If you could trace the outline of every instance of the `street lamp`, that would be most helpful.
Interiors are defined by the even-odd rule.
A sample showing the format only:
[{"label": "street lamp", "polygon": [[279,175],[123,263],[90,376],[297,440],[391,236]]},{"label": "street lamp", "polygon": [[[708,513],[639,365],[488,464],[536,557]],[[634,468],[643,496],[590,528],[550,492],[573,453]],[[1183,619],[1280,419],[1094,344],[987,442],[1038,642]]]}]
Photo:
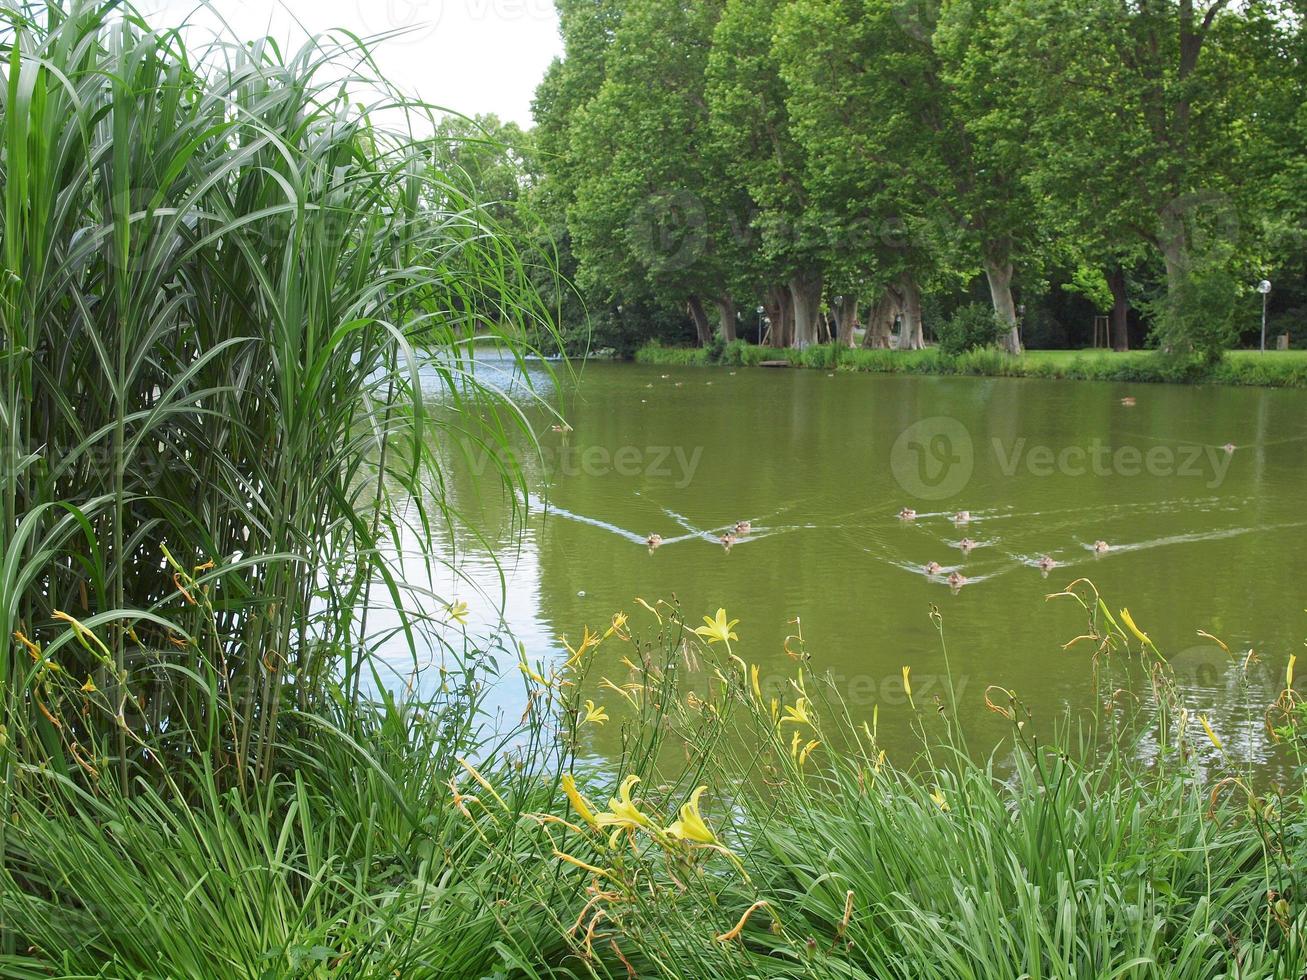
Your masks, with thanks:
[{"label": "street lamp", "polygon": [[1267,321],[1268,311],[1269,295],[1272,289],[1272,283],[1268,280],[1262,280],[1257,287],[1258,291],[1263,295],[1263,309],[1261,343],[1261,350],[1264,354],[1266,350]]},{"label": "street lamp", "polygon": [[765,307],[761,305],[757,307],[756,312],[758,318],[757,325],[758,339],[757,343],[761,347],[762,339],[762,329],[763,319],[765,311]]}]

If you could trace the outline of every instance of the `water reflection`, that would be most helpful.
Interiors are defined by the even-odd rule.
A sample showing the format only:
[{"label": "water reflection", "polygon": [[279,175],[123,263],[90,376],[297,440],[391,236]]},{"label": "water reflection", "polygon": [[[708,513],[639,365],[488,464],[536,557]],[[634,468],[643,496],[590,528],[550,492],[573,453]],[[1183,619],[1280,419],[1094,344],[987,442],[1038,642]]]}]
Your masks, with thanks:
[{"label": "water reflection", "polygon": [[[512,633],[534,661],[563,655],[559,636],[603,625],[620,608],[641,622],[633,597],[677,599],[693,619],[724,605],[740,621],[741,651],[774,684],[794,673],[783,643],[801,616],[814,669],[832,671],[855,713],[880,706],[883,740],[908,748],[907,709],[895,692],[905,663],[922,679],[943,677],[944,651],[928,612],[941,608],[964,719],[976,745],[1000,738],[1007,725],[984,706],[983,691],[992,683],[1017,692],[1046,731],[1067,711],[1090,711],[1098,698],[1088,657],[1061,645],[1082,631],[1077,608],[1044,599],[1077,578],[1090,577],[1114,607],[1128,606],[1170,658],[1194,712],[1206,713],[1233,752],[1264,756],[1257,706],[1273,701],[1286,661],[1307,635],[1302,582],[1307,571],[1307,524],[1301,489],[1307,479],[1307,395],[1303,392],[983,379],[909,378],[794,371],[655,370],[594,363],[555,405],[570,425],[555,432],[547,409],[522,401],[541,443],[516,438],[531,496],[524,512],[498,484],[489,461],[464,446],[446,448],[448,494],[473,532],[440,528],[433,550],[448,565],[424,585],[470,602],[472,635]],[[506,389],[549,391],[548,367],[528,366],[525,377],[499,362]],[[521,714],[521,678],[508,669],[493,702],[506,716]],[[954,425],[947,445],[903,438],[926,420]],[[901,475],[920,463],[956,466],[965,456],[966,470],[919,469],[944,495]],[[1222,638],[1237,655],[1214,660],[1196,633],[1200,628]],[[595,675],[620,676],[619,651],[604,648]],[[1252,692],[1243,686],[1239,655],[1255,649]],[[742,520],[752,525],[724,549],[720,538]],[[904,441],[924,447],[925,459],[902,459]],[[611,731],[598,731],[595,751],[610,751]],[[401,545],[413,557],[425,554],[415,537]],[[397,647],[393,655],[400,675],[410,669]],[[898,519],[905,506],[918,511],[914,520]],[[951,572],[966,583],[950,589]]]}]

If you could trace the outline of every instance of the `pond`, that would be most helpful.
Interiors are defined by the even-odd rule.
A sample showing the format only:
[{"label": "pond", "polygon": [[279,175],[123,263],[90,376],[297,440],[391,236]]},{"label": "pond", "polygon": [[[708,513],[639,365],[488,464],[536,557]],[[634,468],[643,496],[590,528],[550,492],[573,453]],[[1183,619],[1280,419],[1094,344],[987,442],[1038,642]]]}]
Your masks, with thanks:
[{"label": "pond", "polygon": [[[602,626],[620,609],[639,625],[647,616],[632,599],[676,598],[693,622],[723,606],[739,623],[737,652],[762,666],[763,686],[777,694],[795,671],[786,641],[800,630],[814,670],[831,672],[855,714],[879,708],[883,742],[909,741],[900,668],[910,664],[918,702],[943,692],[945,656],[930,610],[940,611],[963,722],[977,745],[1001,738],[1006,723],[984,706],[984,691],[992,684],[1015,691],[1047,730],[1068,713],[1093,710],[1096,697],[1089,647],[1062,648],[1085,624],[1077,605],[1045,598],[1079,578],[1091,579],[1114,611],[1126,606],[1171,661],[1192,709],[1206,714],[1234,754],[1263,759],[1262,711],[1281,689],[1286,663],[1307,638],[1307,393],[1277,390],[842,374],[810,370],[658,368],[593,362],[556,402],[572,430],[553,431],[543,412],[527,410],[541,431],[541,453],[526,458],[533,505],[519,523],[488,465],[475,451],[451,474],[451,495],[483,537],[460,534],[445,542],[461,571],[432,583],[442,595],[457,594],[471,604],[476,632],[503,622],[534,660],[564,656],[559,637]],[[596,674],[624,678],[619,648],[605,646]],[[511,712],[521,684],[507,673],[498,705]],[[616,724],[593,733],[598,755],[617,743]],[[727,549],[718,538],[741,520],[752,526]],[[1249,648],[1257,653],[1244,688],[1238,665]],[[1236,657],[1197,635],[1198,629],[1222,638]]]}]

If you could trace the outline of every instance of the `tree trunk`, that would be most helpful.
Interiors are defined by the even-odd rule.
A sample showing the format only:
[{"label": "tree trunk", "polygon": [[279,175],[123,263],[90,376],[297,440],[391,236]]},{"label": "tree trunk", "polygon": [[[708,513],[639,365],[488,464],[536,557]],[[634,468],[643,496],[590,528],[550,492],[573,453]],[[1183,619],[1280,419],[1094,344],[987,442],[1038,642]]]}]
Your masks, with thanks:
[{"label": "tree trunk", "polygon": [[794,329],[793,346],[799,349],[803,349],[817,342],[822,290],[822,276],[818,273],[802,273],[794,276],[789,283],[793,301],[794,317]]},{"label": "tree trunk", "polygon": [[724,342],[729,343],[737,339],[737,312],[734,300],[728,297],[719,297],[713,301],[718,313],[720,331]]},{"label": "tree trunk", "polygon": [[987,249],[984,259],[984,266],[991,293],[995,314],[1004,325],[1007,331],[1005,346],[1008,352],[1015,355],[1021,353],[1021,344],[1020,331],[1011,286],[1013,275],[1013,266],[1009,258],[996,259]]},{"label": "tree trunk", "polygon": [[863,342],[863,347],[877,349],[890,349],[894,325],[899,313],[899,304],[892,290],[886,289],[872,305]]},{"label": "tree trunk", "polygon": [[902,319],[899,343],[899,350],[919,350],[925,347],[921,310],[921,295],[920,288],[910,273],[904,273],[900,280],[898,288]]},{"label": "tree trunk", "polygon": [[839,301],[833,305],[836,322],[836,334],[839,345],[843,347],[854,347],[855,329],[859,326],[858,311],[858,303],[856,298],[841,297]]},{"label": "tree trunk", "polygon": [[794,333],[793,302],[787,286],[773,286],[768,289],[764,304],[771,323],[769,345],[776,348],[790,347]]},{"label": "tree trunk", "polygon": [[1106,279],[1113,296],[1113,307],[1111,319],[1111,328],[1112,344],[1115,351],[1129,351],[1128,317],[1129,309],[1126,274],[1122,266],[1118,264],[1108,274]]},{"label": "tree trunk", "polygon": [[701,300],[698,296],[691,296],[687,302],[688,311],[695,324],[699,346],[708,346],[712,340],[712,328]]}]

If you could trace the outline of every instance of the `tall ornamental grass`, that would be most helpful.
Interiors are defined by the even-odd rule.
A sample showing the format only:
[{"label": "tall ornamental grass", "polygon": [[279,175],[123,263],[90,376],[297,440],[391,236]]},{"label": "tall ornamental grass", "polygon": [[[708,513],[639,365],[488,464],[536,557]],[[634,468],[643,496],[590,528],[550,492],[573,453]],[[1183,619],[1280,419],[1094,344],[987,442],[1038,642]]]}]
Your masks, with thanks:
[{"label": "tall ornamental grass", "polygon": [[380,634],[370,604],[399,608],[399,639],[425,645],[419,633],[446,615],[441,600],[406,587],[385,556],[387,540],[444,518],[436,456],[441,426],[454,416],[491,441],[520,419],[472,370],[471,345],[493,337],[525,357],[520,338],[546,324],[517,255],[430,139],[432,110],[389,91],[364,41],[341,33],[287,52],[271,40],[192,47],[182,31],[151,28],[128,4],[69,0],[3,8],[0,145],[4,210],[0,233],[0,637],[0,716],[5,794],[22,793],[32,766],[95,784],[158,780],[173,764],[209,758],[220,785],[252,786],[270,777],[290,712],[312,712],[335,682],[356,698]]}]

